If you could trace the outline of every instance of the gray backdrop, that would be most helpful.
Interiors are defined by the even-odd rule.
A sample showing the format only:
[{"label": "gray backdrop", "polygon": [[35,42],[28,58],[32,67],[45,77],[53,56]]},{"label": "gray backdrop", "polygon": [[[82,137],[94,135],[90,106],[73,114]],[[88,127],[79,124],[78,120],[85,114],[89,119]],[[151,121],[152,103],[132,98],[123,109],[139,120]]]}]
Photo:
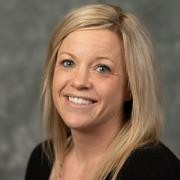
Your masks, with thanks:
[{"label": "gray backdrop", "polygon": [[47,44],[56,24],[63,16],[67,12],[71,9],[88,3],[103,2],[120,5],[124,8],[132,11],[138,15],[153,36],[162,69],[162,76],[164,88],[166,111],[166,115],[165,132],[163,137],[164,141],[179,158],[180,156],[180,142],[179,144],[180,130],[179,126],[180,124],[180,92],[180,38],[180,0],[118,0],[111,1],[75,0],[77,1],[59,0],[0,0],[0,180],[23,180],[26,166],[29,155],[32,149],[41,139],[41,131],[39,99],[42,71],[46,54]]}]

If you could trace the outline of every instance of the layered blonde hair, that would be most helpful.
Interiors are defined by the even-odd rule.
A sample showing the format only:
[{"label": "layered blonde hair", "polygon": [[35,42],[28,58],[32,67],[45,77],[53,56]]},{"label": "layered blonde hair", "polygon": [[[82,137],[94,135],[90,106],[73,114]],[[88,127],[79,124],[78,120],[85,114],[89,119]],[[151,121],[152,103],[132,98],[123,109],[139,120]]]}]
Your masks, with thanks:
[{"label": "layered blonde hair", "polygon": [[62,162],[66,152],[68,137],[71,136],[69,128],[65,124],[55,108],[52,98],[52,86],[53,74],[58,50],[64,38],[74,31],[85,28],[100,29],[108,29],[114,32],[122,39],[124,51],[125,70],[126,70],[129,87],[131,94],[131,99],[129,102],[125,102],[124,109],[125,117],[126,117],[124,125],[115,138],[106,153],[105,157],[101,162],[97,171],[94,177],[94,180],[104,180],[110,173],[113,179],[115,179],[120,171],[123,165],[131,153],[136,149],[144,146],[148,144],[157,144],[160,138],[161,126],[163,117],[162,108],[161,92],[159,90],[159,81],[158,66],[155,60],[153,46],[148,34],[144,29],[139,21],[135,16],[128,12],[123,11],[120,7],[104,4],[96,4],[82,7],[69,13],[57,28],[50,42],[48,52],[44,76],[42,92],[42,102],[43,118],[45,123],[46,131],[50,140],[51,145],[49,146],[53,155],[54,166],[59,166]]}]

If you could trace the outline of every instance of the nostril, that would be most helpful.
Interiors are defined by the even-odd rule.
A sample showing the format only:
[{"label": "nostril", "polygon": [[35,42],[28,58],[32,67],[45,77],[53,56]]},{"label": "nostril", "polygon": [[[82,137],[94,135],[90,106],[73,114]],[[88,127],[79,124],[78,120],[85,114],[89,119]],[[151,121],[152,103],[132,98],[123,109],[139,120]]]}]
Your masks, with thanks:
[{"label": "nostril", "polygon": [[87,90],[91,87],[87,84],[77,83],[72,83],[71,85],[72,87],[77,89],[80,90]]},{"label": "nostril", "polygon": [[79,78],[76,78],[72,80],[71,85],[73,87],[77,89],[86,90],[91,88],[92,86],[92,85],[88,78],[84,79],[86,78],[81,79],[83,78],[77,79]]}]

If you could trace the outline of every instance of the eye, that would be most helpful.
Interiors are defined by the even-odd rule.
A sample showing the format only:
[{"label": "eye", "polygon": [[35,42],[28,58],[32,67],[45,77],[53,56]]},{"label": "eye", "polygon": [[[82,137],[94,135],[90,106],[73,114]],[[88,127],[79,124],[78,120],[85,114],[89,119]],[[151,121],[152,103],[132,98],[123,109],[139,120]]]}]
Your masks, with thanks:
[{"label": "eye", "polygon": [[74,66],[75,64],[72,60],[66,59],[62,61],[61,60],[60,65],[61,65],[65,68],[70,68]]},{"label": "eye", "polygon": [[103,65],[99,65],[96,67],[96,71],[98,71],[100,73],[105,73],[103,74],[107,73],[110,73],[111,71],[111,70],[107,65],[101,64]]}]

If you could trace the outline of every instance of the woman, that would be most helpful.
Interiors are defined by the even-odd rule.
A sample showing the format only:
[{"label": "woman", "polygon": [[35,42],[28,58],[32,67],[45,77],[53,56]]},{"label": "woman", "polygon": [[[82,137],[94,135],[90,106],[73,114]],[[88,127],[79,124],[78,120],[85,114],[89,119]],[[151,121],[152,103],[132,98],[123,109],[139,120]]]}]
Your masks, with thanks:
[{"label": "woman", "polygon": [[42,98],[43,116],[46,126],[48,136],[47,140],[36,148],[31,155],[26,173],[26,180],[34,179],[67,180],[88,180],[119,179],[123,180],[136,179],[141,180],[180,179],[180,162],[170,150],[160,142],[160,134],[163,117],[161,95],[159,85],[158,70],[154,56],[153,47],[148,35],[145,31],[136,17],[116,6],[100,4],[83,7],[72,12],[65,17],[63,21],[58,27],[50,43],[45,70],[42,93]]}]

